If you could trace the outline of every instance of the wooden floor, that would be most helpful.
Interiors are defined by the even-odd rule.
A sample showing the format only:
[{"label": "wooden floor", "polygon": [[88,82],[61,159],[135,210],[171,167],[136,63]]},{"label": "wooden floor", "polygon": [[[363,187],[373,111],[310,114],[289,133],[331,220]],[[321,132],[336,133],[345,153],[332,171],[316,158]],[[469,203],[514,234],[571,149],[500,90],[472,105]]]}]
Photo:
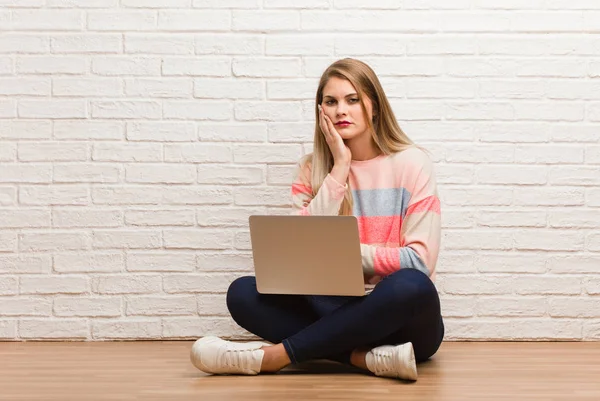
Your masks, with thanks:
[{"label": "wooden floor", "polygon": [[600,400],[600,343],[444,343],[433,359],[419,366],[419,381],[412,383],[366,375],[338,364],[319,362],[290,368],[280,373],[253,377],[235,376],[208,376],[195,369],[188,360],[192,342],[140,342],[62,343],[58,342],[0,343],[0,400],[41,400],[45,401],[88,400],[195,400],[425,400],[429,401],[504,400],[514,401],[529,400]]}]

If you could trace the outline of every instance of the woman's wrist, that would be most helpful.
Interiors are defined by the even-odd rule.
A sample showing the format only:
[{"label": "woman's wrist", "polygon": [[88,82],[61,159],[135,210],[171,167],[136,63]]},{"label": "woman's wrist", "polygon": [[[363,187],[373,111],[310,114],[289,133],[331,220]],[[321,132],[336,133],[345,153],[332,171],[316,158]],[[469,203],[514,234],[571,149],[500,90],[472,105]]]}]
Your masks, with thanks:
[{"label": "woman's wrist", "polygon": [[335,164],[330,173],[331,175],[335,180],[343,185],[345,185],[346,182],[348,177],[350,165],[349,163],[341,163],[339,164]]}]

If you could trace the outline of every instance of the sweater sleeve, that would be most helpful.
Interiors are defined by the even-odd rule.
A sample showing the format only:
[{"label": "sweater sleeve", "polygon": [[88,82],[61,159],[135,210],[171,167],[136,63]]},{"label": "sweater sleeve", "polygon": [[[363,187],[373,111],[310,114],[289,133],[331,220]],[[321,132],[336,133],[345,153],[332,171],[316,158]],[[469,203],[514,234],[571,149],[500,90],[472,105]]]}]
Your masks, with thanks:
[{"label": "sweater sleeve", "polygon": [[329,174],[325,178],[322,185],[313,198],[311,183],[310,184],[311,171],[307,162],[296,166],[296,171],[291,190],[292,200],[292,215],[308,215],[337,216],[343,200],[345,192],[347,188],[347,184],[343,185],[337,181]]},{"label": "sweater sleeve", "polygon": [[408,188],[411,194],[408,206],[402,218],[399,247],[390,247],[361,244],[361,251],[364,271],[366,275],[386,276],[402,268],[413,268],[421,271],[433,278],[438,257],[441,237],[441,220],[440,205],[432,161],[423,153],[414,169],[414,176],[407,180]]}]

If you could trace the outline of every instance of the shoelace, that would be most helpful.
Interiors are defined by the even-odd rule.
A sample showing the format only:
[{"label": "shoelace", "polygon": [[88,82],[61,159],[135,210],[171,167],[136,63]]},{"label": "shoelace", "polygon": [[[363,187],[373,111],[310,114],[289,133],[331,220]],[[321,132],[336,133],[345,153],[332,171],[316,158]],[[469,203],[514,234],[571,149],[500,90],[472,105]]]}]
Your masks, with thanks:
[{"label": "shoelace", "polygon": [[252,354],[255,350],[242,349],[238,349],[227,346],[229,345],[227,344],[222,345],[225,349],[222,355],[223,359],[220,364],[231,368],[248,369],[252,358]]},{"label": "shoelace", "polygon": [[375,367],[378,373],[392,370],[391,362],[392,358],[392,354],[389,350],[381,351],[383,350],[378,350],[373,353],[375,360]]}]

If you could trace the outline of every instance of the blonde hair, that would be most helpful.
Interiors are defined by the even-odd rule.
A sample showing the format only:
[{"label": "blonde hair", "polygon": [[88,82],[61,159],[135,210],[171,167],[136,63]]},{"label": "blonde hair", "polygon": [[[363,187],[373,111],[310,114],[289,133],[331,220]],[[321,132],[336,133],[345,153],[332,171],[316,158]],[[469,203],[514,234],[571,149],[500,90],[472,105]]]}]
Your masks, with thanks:
[{"label": "blonde hair", "polygon": [[[305,156],[300,165],[310,165],[312,194],[314,197],[333,167],[333,157],[319,124],[319,115],[318,106],[323,100],[323,91],[330,78],[335,77],[347,80],[353,85],[356,90],[364,116],[368,116],[363,97],[367,97],[371,100],[373,112],[373,121],[367,121],[368,128],[372,133],[372,137],[376,145],[382,153],[387,155],[404,150],[414,144],[402,130],[399,126],[392,109],[376,74],[368,65],[361,61],[349,58],[345,58],[335,62],[328,67],[321,76],[316,95],[315,112],[315,127],[313,152]],[[353,200],[350,186],[348,181],[348,187],[339,211],[339,215],[352,215],[353,207]]]}]

